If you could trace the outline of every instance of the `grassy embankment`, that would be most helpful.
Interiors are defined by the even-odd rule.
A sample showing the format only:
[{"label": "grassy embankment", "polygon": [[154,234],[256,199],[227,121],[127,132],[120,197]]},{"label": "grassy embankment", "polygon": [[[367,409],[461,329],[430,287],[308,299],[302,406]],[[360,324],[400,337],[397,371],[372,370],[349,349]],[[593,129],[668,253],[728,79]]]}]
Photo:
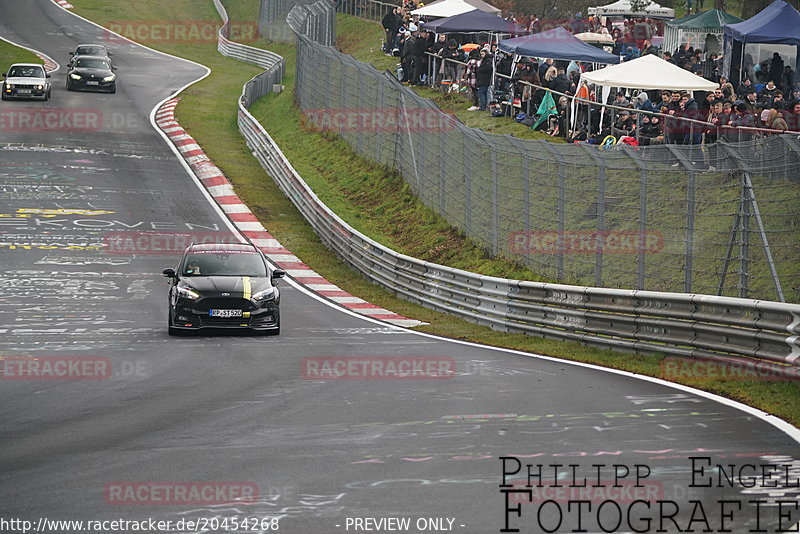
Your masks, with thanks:
[{"label": "grassy embankment", "polygon": [[[236,127],[235,104],[243,83],[259,70],[219,55],[214,44],[165,44],[151,43],[155,48],[205,64],[213,70],[212,75],[186,90],[177,111],[178,119],[232,181],[238,193],[278,239],[315,270],[353,294],[404,315],[431,323],[419,329],[451,337],[582,361],[654,376],[663,376],[660,356],[628,354],[586,347],[579,344],[497,332],[402,301],[359,277],[324,247],[287,198],[277,188],[250,154]],[[492,259],[416,201],[403,180],[393,172],[360,159],[336,136],[306,131],[293,102],[294,47],[288,44],[256,43],[284,56],[288,63],[285,93],[264,98],[251,110],[274,137],[306,181],[326,203],[357,229],[401,251],[426,259],[489,274],[535,279],[535,275],[523,268],[500,259]],[[78,13],[103,24],[115,20],[216,20],[212,2],[144,0],[122,4],[108,0],[74,0]],[[794,383],[699,380],[683,380],[684,383],[745,402],[800,425],[800,389]],[[227,0],[233,21],[253,20],[259,3],[255,0]]]}]

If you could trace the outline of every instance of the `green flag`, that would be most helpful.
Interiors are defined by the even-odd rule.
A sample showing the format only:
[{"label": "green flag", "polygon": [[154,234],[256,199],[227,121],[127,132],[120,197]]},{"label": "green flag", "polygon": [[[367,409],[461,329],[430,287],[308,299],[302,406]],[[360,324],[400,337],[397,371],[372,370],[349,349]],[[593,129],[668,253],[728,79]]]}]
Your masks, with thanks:
[{"label": "green flag", "polygon": [[557,114],[555,102],[550,91],[548,90],[543,98],[537,111],[538,118],[531,128],[534,129],[551,115],[555,115]]}]

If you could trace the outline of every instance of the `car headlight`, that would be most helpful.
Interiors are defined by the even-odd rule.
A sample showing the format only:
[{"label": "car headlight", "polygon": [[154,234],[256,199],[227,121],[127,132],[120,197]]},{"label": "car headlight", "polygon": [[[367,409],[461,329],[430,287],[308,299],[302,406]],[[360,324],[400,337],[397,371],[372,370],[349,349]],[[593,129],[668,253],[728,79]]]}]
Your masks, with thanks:
[{"label": "car headlight", "polygon": [[36,88],[37,90],[41,90],[43,89],[43,85],[37,85]]},{"label": "car headlight", "polygon": [[252,298],[257,301],[267,301],[271,300],[275,298],[275,292],[273,288],[267,288],[252,295]]},{"label": "car headlight", "polygon": [[11,89],[13,89],[14,85],[12,84],[8,84],[7,82],[6,87],[6,88],[10,90]]},{"label": "car headlight", "polygon": [[81,76],[77,74],[71,72],[70,77],[75,80],[80,80],[81,78]]},{"label": "car headlight", "polygon": [[200,298],[200,294],[191,289],[187,287],[177,287],[176,290],[179,297],[191,300],[196,300]]},{"label": "car headlight", "polygon": [[115,80],[115,75],[112,74],[103,78],[102,81],[106,82],[110,82]]}]

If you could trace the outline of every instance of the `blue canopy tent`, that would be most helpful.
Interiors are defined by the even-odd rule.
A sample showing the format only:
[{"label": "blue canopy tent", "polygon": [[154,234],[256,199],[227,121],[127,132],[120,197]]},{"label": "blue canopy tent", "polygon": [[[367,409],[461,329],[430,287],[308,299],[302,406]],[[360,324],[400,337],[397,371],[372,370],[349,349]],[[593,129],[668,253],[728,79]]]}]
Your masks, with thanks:
[{"label": "blue canopy tent", "polygon": [[574,36],[567,30],[561,27],[543,32],[504,40],[499,43],[499,47],[502,51],[522,56],[546,58],[561,60],[570,60],[608,64],[620,64],[620,57],[604,51],[582,41]]},{"label": "blue canopy tent", "polygon": [[424,29],[438,33],[473,33],[477,32],[498,33],[516,34],[525,32],[514,24],[498,16],[475,9],[475,10],[453,16],[424,23]]},{"label": "blue canopy tent", "polygon": [[[725,39],[724,48],[725,63],[723,67],[723,74],[732,80],[740,81],[744,57],[744,45],[752,43],[789,45],[800,46],[800,12],[783,0],[776,0],[763,10],[748,20],[735,24],[725,25],[724,30]],[[797,54],[797,67],[800,68],[800,54]]]}]

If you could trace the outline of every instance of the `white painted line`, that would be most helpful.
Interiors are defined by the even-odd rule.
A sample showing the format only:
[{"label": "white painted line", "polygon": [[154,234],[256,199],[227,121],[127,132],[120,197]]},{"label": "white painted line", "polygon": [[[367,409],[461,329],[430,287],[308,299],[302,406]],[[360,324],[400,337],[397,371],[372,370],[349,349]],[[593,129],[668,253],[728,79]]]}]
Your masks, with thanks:
[{"label": "white painted line", "polygon": [[196,143],[189,143],[189,144],[178,146],[178,150],[181,152],[187,152],[197,150],[202,150],[200,146]]},{"label": "white painted line", "polygon": [[279,241],[275,239],[251,239],[252,243],[258,247],[263,248],[273,248],[282,247]]},{"label": "white painted line", "polygon": [[178,135],[171,135],[170,138],[171,138],[173,142],[175,142],[188,139],[192,139],[191,135],[185,134],[182,134]]},{"label": "white painted line", "polygon": [[314,271],[310,269],[284,269],[288,275],[292,277],[313,278],[319,278],[323,280],[325,278]]},{"label": "white painted line", "polygon": [[[333,296],[328,298],[335,302],[342,304],[368,304],[368,302],[360,298],[351,296]],[[375,310],[379,310],[381,309],[376,307]],[[393,313],[392,311],[387,313]]]},{"label": "white painted line", "polygon": [[314,291],[343,291],[339,287],[333,284],[306,284],[305,286]]},{"label": "white painted line", "polygon": [[249,208],[244,204],[222,204],[220,206],[224,212],[229,214],[234,213],[250,213]]},{"label": "white painted line", "polygon": [[364,315],[399,315],[394,312],[378,307],[373,308],[362,308],[354,309],[354,311]]},{"label": "white painted line", "polygon": [[284,262],[303,263],[301,260],[292,254],[267,254],[268,257],[273,261],[277,263]]},{"label": "white painted line", "polygon": [[[212,186],[207,188],[207,190],[211,196],[227,196],[235,194],[233,188],[230,184],[221,184],[223,185]],[[205,187],[199,181],[198,182],[201,187]]]},{"label": "white painted line", "polygon": [[260,222],[235,222],[235,224],[239,230],[244,231],[267,231]]}]

